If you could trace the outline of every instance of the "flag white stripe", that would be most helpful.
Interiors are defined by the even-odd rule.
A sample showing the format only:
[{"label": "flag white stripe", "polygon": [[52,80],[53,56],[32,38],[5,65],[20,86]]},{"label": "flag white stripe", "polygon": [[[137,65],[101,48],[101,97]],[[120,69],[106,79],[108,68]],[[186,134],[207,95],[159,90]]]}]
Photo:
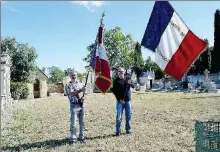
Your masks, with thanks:
[{"label": "flag white stripe", "polygon": [[180,45],[185,37],[189,30],[187,27],[176,13],[175,10],[170,21],[161,38],[159,44],[157,48],[156,47],[155,61],[159,67],[163,70],[165,69],[169,61],[178,49]]}]

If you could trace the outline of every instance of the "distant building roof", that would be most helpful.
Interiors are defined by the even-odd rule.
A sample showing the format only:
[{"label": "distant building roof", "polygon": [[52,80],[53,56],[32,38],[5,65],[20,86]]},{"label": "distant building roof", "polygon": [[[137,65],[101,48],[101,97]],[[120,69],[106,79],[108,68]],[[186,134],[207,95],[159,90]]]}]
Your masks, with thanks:
[{"label": "distant building roof", "polygon": [[47,80],[48,78],[48,76],[38,67],[37,67],[40,72],[45,76],[46,76]]}]

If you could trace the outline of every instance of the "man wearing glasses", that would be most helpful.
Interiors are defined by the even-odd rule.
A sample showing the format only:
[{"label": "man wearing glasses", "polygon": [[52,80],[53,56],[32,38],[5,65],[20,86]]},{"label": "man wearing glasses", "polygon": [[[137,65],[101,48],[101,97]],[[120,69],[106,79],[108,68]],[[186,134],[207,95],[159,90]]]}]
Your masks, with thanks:
[{"label": "man wearing glasses", "polygon": [[73,144],[76,140],[76,120],[78,116],[80,131],[79,136],[79,140],[84,143],[85,143],[84,138],[84,108],[82,104],[83,104],[84,100],[83,98],[79,98],[79,93],[84,92],[85,92],[85,87],[80,88],[80,84],[77,80],[77,72],[74,72],[70,74],[71,81],[65,86],[66,93],[70,102],[70,112],[71,114],[70,123],[71,121],[70,128],[71,135],[70,140],[70,144]]},{"label": "man wearing glasses", "polygon": [[126,80],[125,77],[125,69],[121,67],[118,70],[118,77],[114,80],[113,84],[113,88],[111,90],[115,96],[117,101],[116,102],[116,112],[117,110],[116,119],[116,134],[114,135],[119,136],[121,133],[121,131],[120,126],[121,128],[122,115],[125,108],[126,124],[125,129],[127,134],[129,134],[131,133],[130,129],[131,131],[131,92],[130,87],[134,88],[134,86],[131,82],[131,80]]}]

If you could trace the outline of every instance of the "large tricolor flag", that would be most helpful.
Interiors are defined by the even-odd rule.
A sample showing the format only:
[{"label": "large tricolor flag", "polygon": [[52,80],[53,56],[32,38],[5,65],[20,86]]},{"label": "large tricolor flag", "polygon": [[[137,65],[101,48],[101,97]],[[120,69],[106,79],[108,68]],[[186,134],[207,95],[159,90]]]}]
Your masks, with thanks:
[{"label": "large tricolor flag", "polygon": [[154,52],[155,54],[155,63],[166,73],[179,80],[182,78],[191,65],[200,54],[206,49],[207,43],[199,38],[186,26],[169,2],[165,1],[156,1],[152,12],[144,35],[141,44],[144,47]]},{"label": "large tricolor flag", "polygon": [[103,28],[101,25],[99,28],[98,34],[98,38],[96,42],[95,47],[93,51],[94,52],[93,55],[90,65],[92,67],[96,74],[96,78],[95,83],[96,87],[103,93],[105,93],[110,89],[111,83],[110,67],[108,61],[106,53],[106,50],[104,46],[103,39]]}]

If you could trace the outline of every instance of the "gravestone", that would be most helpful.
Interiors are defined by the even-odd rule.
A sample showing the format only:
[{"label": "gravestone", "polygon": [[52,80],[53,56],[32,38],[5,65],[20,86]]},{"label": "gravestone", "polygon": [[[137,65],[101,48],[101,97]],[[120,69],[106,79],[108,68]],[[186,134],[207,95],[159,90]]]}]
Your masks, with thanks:
[{"label": "gravestone", "polygon": [[204,87],[208,89],[208,92],[212,93],[216,93],[217,91],[216,86],[217,85],[212,82],[211,81],[209,78],[208,73],[209,75],[209,71],[206,69],[204,72]]},{"label": "gravestone", "polygon": [[11,105],[12,101],[13,101],[11,97],[10,88],[10,71],[11,63],[9,55],[5,53],[1,54],[1,109],[3,110],[6,106]]},{"label": "gravestone", "polygon": [[159,82],[154,82],[153,85],[152,89],[159,89]]},{"label": "gravestone", "polygon": [[216,88],[216,84],[213,82],[212,81],[209,89],[208,92],[213,93],[217,93],[218,90]]},{"label": "gravestone", "polygon": [[151,70],[147,71],[147,75],[146,80],[147,78],[146,83],[147,90],[148,89],[152,89],[155,78],[155,74],[154,70],[149,69]]},{"label": "gravestone", "polygon": [[209,71],[206,69],[204,72],[204,80],[203,84],[205,88],[209,89],[211,85],[210,80],[208,74],[209,76]]},{"label": "gravestone", "polygon": [[172,89],[171,84],[171,82],[169,81],[165,83],[165,89],[168,90]]},{"label": "gravestone", "polygon": [[163,82],[159,82],[159,89],[163,89],[164,87],[164,83]]}]

